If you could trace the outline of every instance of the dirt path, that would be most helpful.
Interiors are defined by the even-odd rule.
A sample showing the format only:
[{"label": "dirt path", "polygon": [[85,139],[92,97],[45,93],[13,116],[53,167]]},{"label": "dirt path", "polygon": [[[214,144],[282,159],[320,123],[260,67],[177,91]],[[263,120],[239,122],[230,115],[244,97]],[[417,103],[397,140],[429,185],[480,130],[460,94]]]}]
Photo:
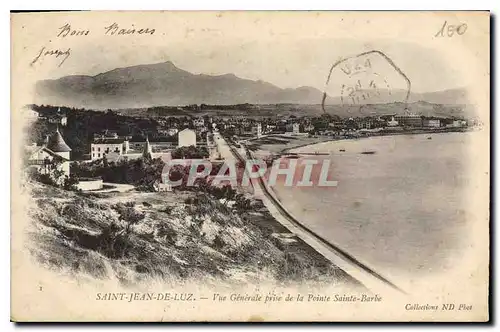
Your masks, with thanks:
[{"label": "dirt path", "polygon": [[112,183],[103,183],[104,188],[105,187],[110,187],[99,190],[93,191],[92,192],[96,193],[100,193],[119,192],[126,192],[130,191],[134,189],[133,185],[126,184]]}]

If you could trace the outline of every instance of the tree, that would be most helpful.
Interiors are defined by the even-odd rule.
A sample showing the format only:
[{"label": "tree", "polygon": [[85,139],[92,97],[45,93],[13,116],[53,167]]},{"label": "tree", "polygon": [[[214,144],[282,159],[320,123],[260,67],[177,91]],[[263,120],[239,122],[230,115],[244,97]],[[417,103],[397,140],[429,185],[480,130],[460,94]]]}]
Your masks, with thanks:
[{"label": "tree", "polygon": [[137,224],[145,218],[145,214],[139,212],[133,207],[127,206],[123,204],[119,203],[112,207],[119,213],[119,220],[125,223],[125,227],[123,229],[125,235],[129,234],[132,226]]},{"label": "tree", "polygon": [[87,177],[91,178],[100,177],[106,182],[117,183],[124,183],[136,185],[141,189],[148,191],[154,190],[154,184],[161,180],[162,172],[165,165],[163,161],[159,158],[152,159],[150,154],[142,158],[133,160],[122,160],[116,163],[103,160],[99,160],[89,163],[73,163],[71,166],[72,173],[79,177]]},{"label": "tree", "polygon": [[208,149],[205,147],[196,147],[192,145],[190,146],[184,147],[180,147],[173,151],[172,154],[172,158],[177,159],[198,159],[207,158],[209,155]]},{"label": "tree", "polygon": [[63,170],[61,170],[61,166],[63,161],[61,157],[55,156],[50,160],[47,156],[44,160],[43,163],[37,173],[32,174],[36,180],[45,184],[56,186],[63,186],[65,179],[65,174]]},{"label": "tree", "polygon": [[66,190],[76,190],[78,189],[77,185],[79,182],[78,178],[74,174],[70,174],[70,177],[66,176],[64,180],[63,188]]}]

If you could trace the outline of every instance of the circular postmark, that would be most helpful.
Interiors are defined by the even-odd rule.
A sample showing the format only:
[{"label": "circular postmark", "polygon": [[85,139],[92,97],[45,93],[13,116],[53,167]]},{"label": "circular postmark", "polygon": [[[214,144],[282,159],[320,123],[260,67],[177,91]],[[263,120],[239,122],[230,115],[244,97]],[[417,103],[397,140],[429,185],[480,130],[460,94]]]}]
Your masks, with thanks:
[{"label": "circular postmark", "polygon": [[333,64],[329,72],[323,97],[322,104],[323,112],[326,104],[356,105],[375,104],[379,103],[402,102],[407,104],[410,94],[411,86],[411,82],[401,69],[383,52],[377,50],[373,50],[353,56],[344,58],[339,60]]}]

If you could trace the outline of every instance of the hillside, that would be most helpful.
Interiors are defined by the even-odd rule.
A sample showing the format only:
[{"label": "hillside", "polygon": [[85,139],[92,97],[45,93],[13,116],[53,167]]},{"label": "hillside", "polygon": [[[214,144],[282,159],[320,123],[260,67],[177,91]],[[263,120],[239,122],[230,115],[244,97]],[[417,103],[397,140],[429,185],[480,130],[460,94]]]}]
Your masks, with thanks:
[{"label": "hillside", "polygon": [[[67,76],[52,80],[44,80],[37,82],[35,89],[35,104],[59,105],[78,108],[103,109],[142,108],[157,106],[171,106],[195,104],[229,105],[246,103],[255,104],[322,104],[323,92],[313,87],[307,86],[283,89],[262,80],[252,80],[239,78],[233,74],[217,75],[193,74],[175,66],[171,61],[161,63],[141,65],[116,69],[93,76],[79,75]],[[423,101],[442,104],[467,104],[465,89],[455,89],[428,93],[411,93],[409,102]],[[403,90],[392,90],[376,101],[370,100],[365,103],[390,103],[403,101],[407,92]],[[340,97],[334,96],[328,96],[326,102],[329,106],[342,104]]]},{"label": "hillside", "polygon": [[356,281],[296,237],[280,239],[274,235],[288,232],[285,228],[276,222],[260,201],[252,200],[250,208],[244,208],[227,200],[221,200],[204,193],[183,192],[169,193],[148,193],[140,192],[97,194],[80,194],[35,183],[28,183],[33,201],[29,213],[33,221],[33,226],[29,233],[31,252],[40,264],[50,269],[80,277],[117,280],[124,285],[133,285],[154,280],[164,284],[178,284],[183,281],[210,283],[245,284],[306,282],[310,285],[326,284],[330,286],[361,286]]},{"label": "hillside", "polygon": [[104,109],[111,108],[132,108],[162,105],[217,104],[254,103],[258,104],[286,102],[304,104],[321,102],[322,92],[312,87],[303,87],[296,89],[283,89],[263,81],[256,81],[239,78],[232,74],[214,76],[201,74],[196,75],[178,68],[171,62],[115,69],[95,76],[68,76],[55,80],[49,80],[39,81],[36,86],[36,104],[56,104],[74,107],[80,107]]}]

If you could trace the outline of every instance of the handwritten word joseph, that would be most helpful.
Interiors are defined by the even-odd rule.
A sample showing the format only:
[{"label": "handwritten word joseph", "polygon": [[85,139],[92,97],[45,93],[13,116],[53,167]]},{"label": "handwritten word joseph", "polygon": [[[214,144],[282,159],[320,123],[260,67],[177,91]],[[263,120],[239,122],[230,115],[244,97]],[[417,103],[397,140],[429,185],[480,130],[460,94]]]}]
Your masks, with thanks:
[{"label": "handwritten word joseph", "polygon": [[71,48],[69,48],[65,50],[53,49],[55,50],[50,50],[45,47],[42,47],[42,48],[37,55],[33,60],[31,63],[32,67],[35,63],[40,62],[42,62],[43,59],[48,56],[49,57],[60,58],[62,59],[58,66],[59,67],[66,61],[71,54]]},{"label": "handwritten word joseph", "polygon": [[[104,27],[104,35],[118,36],[121,35],[153,35],[157,30],[148,27],[142,28],[136,28],[134,24],[128,28],[124,28],[120,26],[115,22],[108,26]],[[47,57],[62,58],[57,67],[61,67],[64,62],[71,56],[71,48],[63,49],[50,49],[45,46],[43,46],[38,52],[30,64],[32,66],[43,61]],[[66,24],[60,27],[56,36],[60,38],[89,36],[91,34],[91,30],[79,29],[74,29],[68,22]]]},{"label": "handwritten word joseph", "polygon": [[[104,35],[153,35],[156,31],[155,29],[147,27],[143,28],[136,28],[134,24],[129,27],[125,28],[119,25],[115,22],[108,26],[104,27]],[[59,28],[57,36],[62,38],[75,36],[86,36],[91,34],[91,30],[79,29],[75,29],[68,23]]]}]

